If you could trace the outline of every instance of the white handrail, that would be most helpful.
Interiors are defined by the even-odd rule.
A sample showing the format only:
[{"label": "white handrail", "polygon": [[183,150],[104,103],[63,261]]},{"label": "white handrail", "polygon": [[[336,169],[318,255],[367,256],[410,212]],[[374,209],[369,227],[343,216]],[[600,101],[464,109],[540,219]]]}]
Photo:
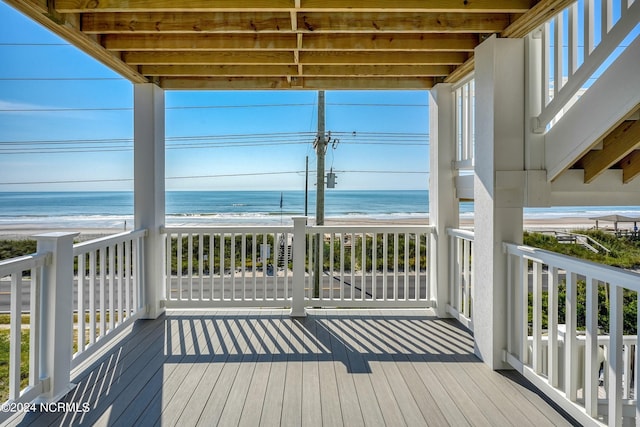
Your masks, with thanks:
[{"label": "white handrail", "polygon": [[[604,415],[615,426],[623,420],[623,409],[630,396],[631,376],[637,381],[635,366],[640,366],[637,336],[623,336],[623,301],[626,291],[638,292],[640,288],[640,274],[527,246],[503,243],[508,259],[508,323],[516,327],[509,330],[505,361],[535,380],[545,393],[583,422],[591,423]],[[604,285],[609,301],[609,332],[603,332],[598,329],[602,302],[598,300],[598,289]],[[564,313],[566,326],[563,337],[559,337],[559,308],[562,301],[558,301],[561,273],[565,274],[566,296]],[[601,347],[606,347],[605,384],[601,386],[599,380],[602,362]],[[585,307],[578,307],[579,282],[584,280]],[[578,335],[578,312],[584,312],[585,336]],[[545,312],[543,306],[543,290],[546,286],[548,304]],[[607,405],[599,396],[599,389],[607,390]],[[548,319],[546,329],[543,323],[544,313]],[[533,314],[531,324],[528,319],[530,309]],[[547,329],[546,339],[542,332]],[[638,326],[636,313],[634,323]],[[633,352],[635,360],[630,359]]]}]

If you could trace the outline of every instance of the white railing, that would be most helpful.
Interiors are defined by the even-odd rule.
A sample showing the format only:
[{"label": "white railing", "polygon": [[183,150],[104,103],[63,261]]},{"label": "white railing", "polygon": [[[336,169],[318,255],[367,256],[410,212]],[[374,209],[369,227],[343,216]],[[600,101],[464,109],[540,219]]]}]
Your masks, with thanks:
[{"label": "white railing", "polygon": [[[75,315],[74,324],[74,345],[75,351],[73,365],[74,367],[104,344],[104,338],[138,318],[143,309],[141,286],[141,267],[143,260],[143,240],[146,235],[146,230],[139,230],[119,234],[77,244],[73,248],[74,263],[76,264],[74,290]],[[99,342],[100,346],[95,345]]]},{"label": "white railing", "polygon": [[[0,283],[4,289],[7,284],[7,278],[9,278],[10,320],[9,357],[9,400],[15,402],[29,402],[43,392],[43,382],[40,376],[40,356],[39,347],[41,316],[42,271],[45,265],[51,264],[51,253],[37,253],[31,255],[0,262]],[[31,312],[28,329],[22,329],[22,312]],[[24,388],[21,381],[23,363],[28,374],[28,381]],[[29,349],[29,357],[27,362],[22,360],[22,349],[26,344]],[[25,294],[29,297],[27,310],[23,306]]]},{"label": "white railing", "polygon": [[475,82],[472,75],[454,87],[455,101],[456,153],[456,157],[455,168],[465,170],[473,170],[474,164],[474,157],[475,143],[474,138],[475,116]]},{"label": "white railing", "polygon": [[474,233],[468,230],[452,229],[448,229],[447,232],[449,240],[449,303],[447,306],[447,312],[457,319],[469,329],[473,330],[472,314],[473,312],[472,298],[473,280],[473,271],[472,266]]},{"label": "white railing", "polygon": [[[430,236],[433,228],[426,226],[324,226],[302,227],[299,236],[294,235],[294,227],[200,227],[194,228],[172,227],[163,228],[166,234],[165,271],[166,307],[173,308],[232,306],[276,307],[332,306],[351,307],[427,307],[435,300],[428,277]],[[299,265],[294,265],[294,258],[299,253]],[[297,294],[303,301],[293,301]],[[295,293],[296,286],[303,291]]]},{"label": "white railing", "polygon": [[[308,272],[306,290],[307,305],[318,306],[363,307],[428,307],[436,299],[429,278],[430,269],[429,262],[431,236],[433,229],[428,226],[317,226],[308,228],[307,248]],[[323,248],[316,257],[318,240]]]},{"label": "white railing", "polygon": [[[612,426],[633,421],[637,412],[637,371],[633,367],[638,366],[637,337],[638,316],[635,303],[640,286],[640,274],[598,264],[538,249],[512,244],[504,244],[508,259],[507,275],[509,282],[507,299],[508,313],[508,346],[505,356],[506,361],[521,372],[579,421],[586,423],[606,422]],[[624,314],[624,307],[634,307],[630,313]],[[559,298],[562,291],[566,297]]]},{"label": "white railing", "polygon": [[578,0],[542,27],[541,33],[533,32],[542,39],[540,71],[532,74],[541,76],[539,113],[534,119],[533,130],[540,133],[569,106],[598,68],[602,66],[612,53],[640,21],[640,2],[623,0],[615,2],[611,0]]},{"label": "white railing", "polygon": [[[143,312],[143,302],[141,298],[141,267],[143,260],[143,242],[146,230],[128,232],[109,237],[73,245],[73,239],[79,233],[48,233],[36,236],[38,243],[38,253],[0,262],[0,288],[9,287],[10,301],[9,385],[8,408],[21,408],[15,405],[33,401],[37,398],[54,401],[63,397],[70,389],[71,370],[94,353]],[[22,361],[22,348],[28,344],[29,361]],[[0,415],[0,424],[11,416],[11,412],[3,411]],[[23,329],[22,314],[29,315],[29,326]],[[23,388],[21,379],[28,371],[28,381]]]},{"label": "white railing", "polygon": [[266,306],[278,307],[289,306],[292,289],[292,254],[290,249],[292,245],[293,227],[262,227],[168,227],[163,229],[166,234],[165,270],[166,274],[165,290],[167,307],[205,307],[218,305],[235,306]]}]

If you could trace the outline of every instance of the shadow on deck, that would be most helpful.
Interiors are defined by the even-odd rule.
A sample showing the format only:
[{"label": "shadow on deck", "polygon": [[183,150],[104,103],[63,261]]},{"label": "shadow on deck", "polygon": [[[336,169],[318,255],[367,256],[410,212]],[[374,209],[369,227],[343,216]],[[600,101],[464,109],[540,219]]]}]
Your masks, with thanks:
[{"label": "shadow on deck", "polygon": [[306,319],[291,319],[284,310],[205,311],[171,312],[153,321],[138,321],[131,328],[131,332],[115,343],[97,360],[79,367],[72,379],[77,386],[63,400],[72,411],[27,413],[12,421],[10,425],[247,425],[335,426],[378,425],[559,425],[572,423],[544,400],[531,384],[513,372],[493,372],[473,355],[473,336],[454,321],[437,318],[428,310],[310,310]]}]

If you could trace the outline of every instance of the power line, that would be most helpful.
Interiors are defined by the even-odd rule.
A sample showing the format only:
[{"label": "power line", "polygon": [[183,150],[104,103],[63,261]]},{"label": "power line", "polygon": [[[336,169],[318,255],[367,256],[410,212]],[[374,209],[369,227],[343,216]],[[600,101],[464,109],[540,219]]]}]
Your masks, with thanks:
[{"label": "power line", "polygon": [[[258,172],[236,173],[224,174],[202,175],[178,176],[166,177],[165,180],[177,180],[194,179],[217,178],[239,177],[256,176],[268,176],[277,175],[304,174],[305,170],[296,170],[292,171],[276,171]],[[110,179],[95,179],[73,180],[30,181],[16,182],[0,182],[0,185],[36,185],[59,184],[94,183],[115,182],[132,182],[133,178],[112,178]],[[380,171],[370,170],[337,170],[336,172],[344,173],[365,174],[373,173],[388,174],[429,174],[429,171],[404,171],[384,170]]]}]

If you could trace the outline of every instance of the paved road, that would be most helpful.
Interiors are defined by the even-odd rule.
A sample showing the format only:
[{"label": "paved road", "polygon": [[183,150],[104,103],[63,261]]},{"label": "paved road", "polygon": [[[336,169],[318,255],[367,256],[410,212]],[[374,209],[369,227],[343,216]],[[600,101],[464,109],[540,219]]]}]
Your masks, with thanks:
[{"label": "paved road", "polygon": [[[246,286],[242,288],[242,278],[237,274],[233,280],[230,276],[225,276],[222,284],[219,276],[213,278],[213,295],[214,299],[225,298],[255,298],[262,299],[266,292],[266,298],[285,298],[285,285],[289,295],[291,295],[292,277],[288,276],[285,284],[285,277],[281,275],[277,277],[271,276],[266,276],[266,286],[264,276],[256,277],[256,289],[254,294],[253,276],[246,274]],[[322,278],[321,290],[323,298],[339,298],[341,289],[345,298],[360,299],[364,293],[365,300],[374,298],[379,299],[383,297],[384,287],[382,274],[377,274],[375,291],[372,284],[373,280],[371,274],[364,276],[364,283],[361,275],[357,275],[352,279],[351,274],[345,274],[342,282],[339,274],[331,276],[325,273]],[[0,282],[0,312],[8,312],[10,308],[10,280],[3,278]],[[193,287],[189,287],[188,278],[182,277],[182,298],[189,298],[190,289],[192,298],[200,298],[200,278],[195,276],[192,280]],[[29,280],[24,280],[20,287],[22,295],[22,311],[29,311],[30,289]],[[212,291],[211,277],[205,276],[203,280],[202,297],[210,300]],[[387,275],[387,298],[394,298],[395,293],[393,273]],[[397,286],[398,298],[404,298],[404,275],[399,274]],[[411,273],[409,276],[408,289],[409,298],[413,298],[415,294],[414,287],[415,273]],[[171,298],[178,298],[178,278],[172,277]],[[420,273],[419,278],[421,289],[421,298],[425,298],[426,273]],[[109,295],[108,281],[105,288],[106,299],[105,303],[108,307]],[[89,301],[88,291],[85,291],[85,303],[88,308]],[[74,307],[77,307],[77,293],[74,291]],[[77,280],[74,280],[74,290],[77,290]],[[99,287],[96,291],[96,299],[99,299]],[[307,290],[312,285],[308,279]],[[114,295],[118,295],[116,286]]]}]

